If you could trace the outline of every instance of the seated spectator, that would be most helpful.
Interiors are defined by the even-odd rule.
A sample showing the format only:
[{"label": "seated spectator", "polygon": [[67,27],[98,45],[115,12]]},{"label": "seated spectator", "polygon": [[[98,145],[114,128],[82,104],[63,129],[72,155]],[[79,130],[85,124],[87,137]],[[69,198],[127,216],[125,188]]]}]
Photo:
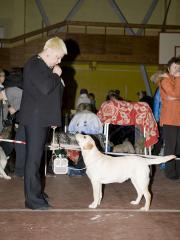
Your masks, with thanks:
[{"label": "seated spectator", "polygon": [[153,108],[153,98],[152,97],[147,95],[146,91],[141,91],[137,93],[138,97],[140,102],[144,102],[148,103],[148,104],[152,110]]},{"label": "seated spectator", "polygon": [[96,104],[95,95],[93,93],[89,93],[88,96],[91,102],[92,112],[97,113]]},{"label": "seated spectator", "polygon": [[123,99],[120,95],[120,90],[119,89],[115,89],[114,91],[117,95],[118,96],[118,100],[123,100]]},{"label": "seated spectator", "polygon": [[77,101],[77,107],[82,103],[87,104],[91,104],[91,101],[88,96],[88,92],[87,89],[81,89],[80,91],[80,95]]},{"label": "seated spectator", "polygon": [[89,104],[85,104],[81,103],[78,107],[77,112],[71,120],[68,128],[69,132],[73,133],[77,133],[92,134],[100,134],[103,132],[103,128],[102,124],[99,119],[97,115],[92,112],[91,105]]},{"label": "seated spectator", "polygon": [[107,101],[112,100],[119,100],[119,93],[118,95],[117,91],[113,90],[110,90],[107,95],[106,98]]}]

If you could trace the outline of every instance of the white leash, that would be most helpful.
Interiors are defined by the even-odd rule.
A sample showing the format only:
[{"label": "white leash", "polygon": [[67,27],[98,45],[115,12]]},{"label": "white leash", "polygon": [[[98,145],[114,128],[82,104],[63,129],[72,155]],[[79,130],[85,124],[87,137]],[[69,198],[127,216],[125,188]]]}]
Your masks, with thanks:
[{"label": "white leash", "polygon": [[6,142],[20,144],[24,144],[25,146],[26,142],[24,141],[15,140],[7,139],[0,139],[0,142]]},{"label": "white leash", "polygon": [[[108,153],[104,153],[108,155],[121,156],[139,156],[145,158],[151,158],[149,159],[160,158],[164,156],[156,155],[149,155],[135,154],[125,153],[121,153],[107,152]],[[176,160],[180,160],[180,158],[176,158]]]}]

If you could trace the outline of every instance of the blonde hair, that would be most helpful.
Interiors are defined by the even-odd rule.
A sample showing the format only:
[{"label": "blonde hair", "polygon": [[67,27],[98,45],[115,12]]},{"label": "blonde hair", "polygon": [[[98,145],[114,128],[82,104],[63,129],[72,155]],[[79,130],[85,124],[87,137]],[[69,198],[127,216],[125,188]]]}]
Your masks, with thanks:
[{"label": "blonde hair", "polygon": [[152,75],[151,75],[150,79],[153,83],[157,84],[163,77],[162,76],[164,72],[165,74],[165,71],[161,70],[158,71]]},{"label": "blonde hair", "polygon": [[58,37],[54,37],[46,41],[45,45],[44,46],[44,50],[45,50],[49,48],[54,49],[61,50],[65,53],[63,54],[67,54],[67,49],[65,44],[63,40]]}]

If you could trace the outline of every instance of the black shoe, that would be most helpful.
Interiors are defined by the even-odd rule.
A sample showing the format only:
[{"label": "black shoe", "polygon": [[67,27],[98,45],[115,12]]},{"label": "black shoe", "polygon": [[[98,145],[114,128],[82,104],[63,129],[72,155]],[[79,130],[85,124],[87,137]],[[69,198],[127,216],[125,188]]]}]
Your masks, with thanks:
[{"label": "black shoe", "polygon": [[48,210],[52,209],[52,206],[48,205],[50,206],[45,206],[33,209],[34,210]]},{"label": "black shoe", "polygon": [[48,194],[44,192],[43,195],[43,197],[47,200],[49,200],[49,198]]},{"label": "black shoe", "polygon": [[25,208],[33,210],[48,210],[52,209],[52,206],[49,205],[45,206],[35,207],[31,207],[27,205],[25,205]]},{"label": "black shoe", "polygon": [[34,210],[47,210],[52,209],[52,206],[48,204],[47,204],[40,206],[33,206],[29,204],[28,205],[25,201],[25,208],[31,209]]}]

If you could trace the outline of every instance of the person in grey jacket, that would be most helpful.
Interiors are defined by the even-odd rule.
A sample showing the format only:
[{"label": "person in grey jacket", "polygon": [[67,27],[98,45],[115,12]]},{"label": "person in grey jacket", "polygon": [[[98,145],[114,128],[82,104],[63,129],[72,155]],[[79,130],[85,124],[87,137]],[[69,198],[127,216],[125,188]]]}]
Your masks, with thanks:
[{"label": "person in grey jacket", "polygon": [[[19,112],[22,96],[23,90],[18,87],[9,87],[5,89],[5,90],[8,101],[9,106],[8,108],[9,112],[11,115],[15,115],[15,119],[16,125],[19,128],[15,128],[16,130],[15,140],[25,141],[25,131],[24,127],[16,123],[19,123]],[[15,175],[21,177],[25,176],[24,175],[25,157],[25,145],[23,144],[14,144],[15,152],[16,152],[15,169]]]}]

